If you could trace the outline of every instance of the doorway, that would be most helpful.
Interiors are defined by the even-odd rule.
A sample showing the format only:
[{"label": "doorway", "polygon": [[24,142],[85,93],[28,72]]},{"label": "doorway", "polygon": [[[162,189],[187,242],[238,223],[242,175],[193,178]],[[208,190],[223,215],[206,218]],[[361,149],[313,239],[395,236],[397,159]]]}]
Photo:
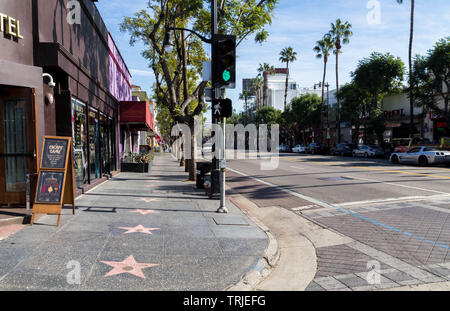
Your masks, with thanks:
[{"label": "doorway", "polygon": [[[34,131],[34,123],[32,110],[33,104],[33,98],[32,90],[28,88],[23,88],[0,86],[0,204],[6,204],[13,205],[26,203],[26,195],[27,185],[26,174],[35,172],[35,154]],[[34,192],[31,185],[31,192]]]}]

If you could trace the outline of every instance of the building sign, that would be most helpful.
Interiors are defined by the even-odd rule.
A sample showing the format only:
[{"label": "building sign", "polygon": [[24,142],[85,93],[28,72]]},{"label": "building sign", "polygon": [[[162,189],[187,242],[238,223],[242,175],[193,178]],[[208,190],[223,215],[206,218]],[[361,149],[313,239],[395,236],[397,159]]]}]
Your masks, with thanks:
[{"label": "building sign", "polygon": [[18,39],[23,39],[23,36],[21,35],[20,28],[20,21],[16,19],[6,15],[7,14],[0,13],[0,32]]}]

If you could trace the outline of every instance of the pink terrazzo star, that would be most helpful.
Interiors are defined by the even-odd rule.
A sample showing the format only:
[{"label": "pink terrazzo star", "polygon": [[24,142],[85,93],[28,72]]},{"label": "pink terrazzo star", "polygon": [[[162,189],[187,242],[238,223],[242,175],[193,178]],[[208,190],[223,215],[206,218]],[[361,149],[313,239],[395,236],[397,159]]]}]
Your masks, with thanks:
[{"label": "pink terrazzo star", "polygon": [[149,199],[147,198],[140,198],[139,201],[142,201],[148,203],[155,201],[158,201],[158,199],[154,198]]},{"label": "pink terrazzo star", "polygon": [[153,230],[160,230],[160,228],[147,228],[141,225],[139,225],[135,227],[119,227],[120,229],[127,230],[127,231],[122,234],[135,233],[139,233],[150,234],[151,236]]},{"label": "pink terrazzo star", "polygon": [[137,209],[133,211],[130,211],[134,213],[139,213],[143,215],[149,214],[150,213],[154,213],[156,214],[160,212],[153,210],[147,210]]},{"label": "pink terrazzo star", "polygon": [[100,261],[114,268],[107,273],[104,277],[125,273],[128,273],[144,279],[146,279],[145,275],[143,274],[142,269],[148,268],[150,267],[157,266],[160,264],[144,263],[137,263],[132,254],[122,262],[104,261]]}]

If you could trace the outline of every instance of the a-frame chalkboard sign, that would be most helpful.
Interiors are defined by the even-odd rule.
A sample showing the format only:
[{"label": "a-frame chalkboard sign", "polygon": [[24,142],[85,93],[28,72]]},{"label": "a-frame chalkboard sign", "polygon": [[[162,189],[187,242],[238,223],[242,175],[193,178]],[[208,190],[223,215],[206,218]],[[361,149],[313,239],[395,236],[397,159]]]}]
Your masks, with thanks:
[{"label": "a-frame chalkboard sign", "polygon": [[58,215],[57,225],[59,228],[62,208],[64,204],[72,204],[73,214],[75,214],[75,195],[73,161],[72,137],[65,137],[45,136],[44,140],[35,199],[32,211],[31,224],[33,226],[35,214],[45,214]]}]

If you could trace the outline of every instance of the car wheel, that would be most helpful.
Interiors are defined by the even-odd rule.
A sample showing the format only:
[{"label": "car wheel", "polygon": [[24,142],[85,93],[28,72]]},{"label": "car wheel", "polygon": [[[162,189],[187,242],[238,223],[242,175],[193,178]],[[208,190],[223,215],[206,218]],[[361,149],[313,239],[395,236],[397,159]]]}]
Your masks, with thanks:
[{"label": "car wheel", "polygon": [[399,164],[399,159],[397,155],[393,155],[395,156],[392,156],[391,161],[393,164]]},{"label": "car wheel", "polygon": [[353,157],[356,157],[356,153],[354,151],[352,154]]},{"label": "car wheel", "polygon": [[419,159],[419,165],[422,166],[427,166],[428,164],[428,160],[425,156],[421,156]]},{"label": "car wheel", "polygon": [[368,153],[365,153],[364,156],[366,158],[370,157],[369,156]]}]

